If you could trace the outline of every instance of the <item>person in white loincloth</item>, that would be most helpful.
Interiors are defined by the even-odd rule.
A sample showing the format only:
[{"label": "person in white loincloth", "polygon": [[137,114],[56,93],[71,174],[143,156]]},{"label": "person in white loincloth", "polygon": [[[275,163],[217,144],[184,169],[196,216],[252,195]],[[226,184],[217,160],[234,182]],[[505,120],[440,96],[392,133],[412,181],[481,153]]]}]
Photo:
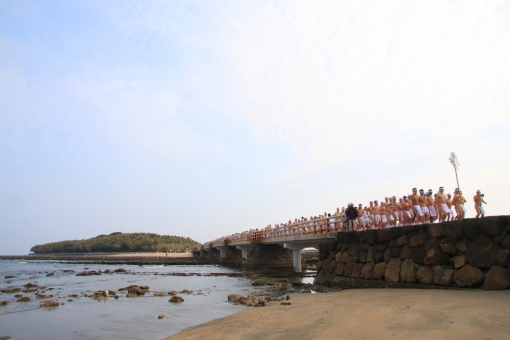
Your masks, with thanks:
[{"label": "person in white loincloth", "polygon": [[420,224],[424,215],[422,211],[421,207],[419,203],[420,197],[417,192],[417,191],[416,187],[412,189],[412,193],[409,197],[409,201],[410,200],[413,207],[413,211],[415,214],[415,218],[414,223],[418,224],[419,222]]},{"label": "person in white loincloth", "polygon": [[423,214],[422,219],[421,218],[422,223],[428,222],[430,218],[430,213],[428,208],[427,205],[426,197],[423,189],[420,189],[419,192],[420,196],[419,197],[419,203]]},{"label": "person in white loincloth", "polygon": [[476,218],[482,217],[483,218],[485,214],[484,207],[483,209],[482,203],[484,204],[488,204],[484,201],[483,196],[485,195],[481,194],[481,191],[479,190],[477,190],[476,193],[477,194],[473,197],[475,205],[476,214]]},{"label": "person in white loincloth", "polygon": [[462,219],[464,219],[467,212],[467,210],[464,204],[467,202],[467,201],[463,195],[462,196],[462,191],[459,190],[460,200],[460,207],[463,213]]},{"label": "person in white loincloth", "polygon": [[444,188],[441,186],[437,195],[436,196],[436,203],[437,203],[440,216],[439,217],[439,222],[442,222],[450,218],[450,210],[447,205],[446,203],[446,199],[447,199],[446,195],[444,192]]},{"label": "person in white loincloth", "polygon": [[434,207],[434,198],[432,189],[429,189],[427,194],[425,195],[426,197],[427,206],[429,210],[430,218],[430,223],[432,223],[437,219],[437,215],[436,211]]}]

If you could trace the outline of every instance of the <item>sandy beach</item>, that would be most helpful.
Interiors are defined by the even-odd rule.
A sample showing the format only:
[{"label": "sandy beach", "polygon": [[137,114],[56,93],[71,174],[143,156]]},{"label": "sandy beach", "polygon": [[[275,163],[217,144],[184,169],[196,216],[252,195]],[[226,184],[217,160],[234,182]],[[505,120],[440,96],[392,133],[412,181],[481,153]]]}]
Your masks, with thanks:
[{"label": "sandy beach", "polygon": [[452,290],[376,289],[357,289],[324,294],[304,295],[291,299],[292,306],[284,306],[277,304],[259,308],[249,308],[238,314],[189,329],[168,338],[173,340],[188,339],[372,339],[510,339],[510,324],[508,320],[510,313],[510,291]]}]

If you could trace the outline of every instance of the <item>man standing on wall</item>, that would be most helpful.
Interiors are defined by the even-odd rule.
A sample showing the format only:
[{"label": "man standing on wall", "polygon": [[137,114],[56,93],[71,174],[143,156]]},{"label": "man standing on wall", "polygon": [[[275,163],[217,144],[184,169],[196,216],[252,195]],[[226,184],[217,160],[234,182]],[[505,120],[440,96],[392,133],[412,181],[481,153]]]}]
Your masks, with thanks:
[{"label": "man standing on wall", "polygon": [[346,215],[348,219],[347,223],[347,230],[354,230],[354,226],[356,218],[358,217],[358,213],[356,207],[355,209],[353,203],[349,203],[348,207],[346,210]]},{"label": "man standing on wall", "polygon": [[482,217],[483,218],[485,214],[484,207],[483,209],[482,203],[485,204],[487,204],[484,200],[480,190],[477,190],[475,195],[474,198],[476,214],[476,218]]}]

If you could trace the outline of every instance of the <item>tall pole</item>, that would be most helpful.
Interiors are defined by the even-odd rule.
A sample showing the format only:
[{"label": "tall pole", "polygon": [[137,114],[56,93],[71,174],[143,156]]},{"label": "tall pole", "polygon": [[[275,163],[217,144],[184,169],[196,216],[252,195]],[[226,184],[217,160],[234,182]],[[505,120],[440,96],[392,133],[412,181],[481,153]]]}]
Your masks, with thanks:
[{"label": "tall pole", "polygon": [[460,165],[456,156],[454,152],[451,152],[449,160],[452,165],[454,168],[456,177],[457,185],[457,186],[460,191],[460,188],[457,171],[458,166],[460,166]]}]

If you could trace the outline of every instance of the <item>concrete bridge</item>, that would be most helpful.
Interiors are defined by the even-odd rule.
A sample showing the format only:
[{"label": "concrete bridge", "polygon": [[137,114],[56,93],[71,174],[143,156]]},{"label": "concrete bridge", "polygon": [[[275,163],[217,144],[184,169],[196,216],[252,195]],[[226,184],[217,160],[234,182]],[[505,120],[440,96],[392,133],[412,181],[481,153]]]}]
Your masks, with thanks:
[{"label": "concrete bridge", "polygon": [[318,248],[320,243],[336,240],[341,229],[340,221],[330,224],[331,219],[326,218],[313,221],[313,226],[308,222],[293,225],[289,227],[285,226],[266,230],[257,231],[219,239],[206,243],[202,249],[194,252],[194,257],[216,263],[228,265],[238,265],[243,264],[250,268],[292,269],[296,272],[302,272],[301,259],[301,251],[305,248]]}]

